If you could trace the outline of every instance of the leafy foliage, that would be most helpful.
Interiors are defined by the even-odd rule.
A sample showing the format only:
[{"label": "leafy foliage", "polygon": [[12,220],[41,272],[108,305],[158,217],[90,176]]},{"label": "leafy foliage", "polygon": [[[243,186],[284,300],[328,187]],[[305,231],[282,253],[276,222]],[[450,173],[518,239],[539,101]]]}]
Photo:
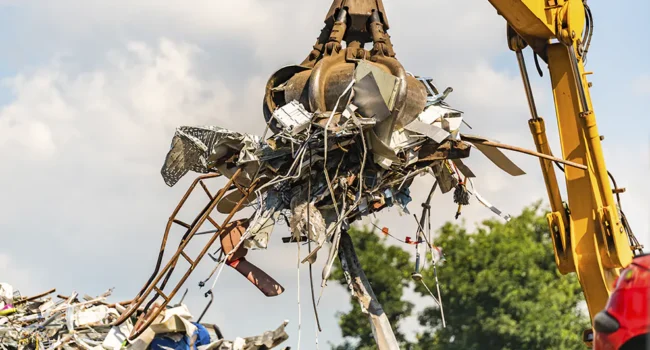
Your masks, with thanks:
[{"label": "leafy foliage", "polygon": [[[426,308],[418,317],[425,329],[411,349],[433,350],[438,349],[584,349],[581,339],[582,331],[590,326],[588,319],[578,308],[584,299],[575,275],[560,276],[555,264],[553,250],[546,221],[537,204],[523,210],[520,215],[505,223],[498,219],[487,220],[471,234],[457,224],[447,223],[440,229],[435,244],[443,248],[447,262],[438,269],[447,327],[443,328],[439,309],[435,307]],[[403,288],[409,285],[412,268],[409,254],[397,247],[387,247],[381,239],[367,230],[351,232],[359,258],[376,293],[395,329],[399,327],[399,321],[410,315],[413,305],[402,300]],[[352,300],[353,310],[340,316],[340,323],[344,336],[358,341],[358,346],[348,342],[337,349],[375,349],[374,343],[367,319],[361,312],[356,301]],[[433,288],[434,275],[432,267],[423,271],[424,280]],[[339,267],[336,272],[336,278],[346,285]],[[415,290],[424,295],[429,295],[419,283]],[[405,336],[398,332],[398,337],[402,342]]]}]

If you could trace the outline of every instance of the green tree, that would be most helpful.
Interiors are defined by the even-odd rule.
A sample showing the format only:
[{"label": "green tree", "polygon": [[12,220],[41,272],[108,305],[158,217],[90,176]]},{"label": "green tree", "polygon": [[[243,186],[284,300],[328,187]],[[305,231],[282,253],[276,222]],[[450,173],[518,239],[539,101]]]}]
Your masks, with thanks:
[{"label": "green tree", "polygon": [[[413,270],[410,254],[398,247],[387,246],[385,241],[366,228],[350,231],[360,261],[402,344],[402,348],[416,350],[459,349],[468,350],[481,349],[584,349],[581,339],[582,331],[590,326],[588,319],[578,308],[583,301],[581,289],[574,274],[561,276],[557,270],[546,221],[538,203],[523,210],[520,215],[505,223],[500,219],[486,220],[471,234],[457,224],[447,223],[440,229],[434,244],[442,247],[447,261],[438,271],[447,327],[443,328],[439,309],[435,307],[426,308],[418,317],[425,331],[418,335],[419,342],[411,346],[404,341],[404,335],[398,331],[399,322],[411,314],[414,305],[403,300],[403,289],[411,283],[410,275]],[[339,315],[342,332],[348,341],[335,349],[343,350],[376,348],[367,318],[361,311],[356,300],[351,299],[352,311]],[[433,270],[429,268],[423,271],[424,281],[435,291]],[[345,286],[345,281],[338,265],[334,277]],[[424,295],[429,295],[419,283],[415,289]]]},{"label": "green tree", "polygon": [[[404,335],[398,329],[401,320],[410,315],[414,305],[403,298],[404,288],[409,286],[411,280],[410,275],[413,270],[411,263],[410,254],[398,247],[386,245],[385,238],[380,238],[374,231],[365,228],[352,228],[349,232],[361,264],[371,284],[373,289],[394,329],[398,341],[405,343]],[[354,349],[376,349],[375,343],[367,316],[362,313],[359,303],[354,298],[350,297],[352,309],[349,313],[339,313],[339,324],[346,342],[335,348],[339,350]],[[337,260],[331,276],[347,289],[347,283],[342,272],[340,262]]]},{"label": "green tree", "polygon": [[[488,220],[472,234],[468,234],[464,228],[451,223],[444,224],[435,242],[442,248],[447,260],[446,266],[437,268],[443,296],[443,303],[447,327],[443,329],[439,309],[429,307],[419,316],[420,322],[427,330],[420,338],[419,344],[422,349],[584,349],[581,339],[582,331],[589,327],[588,319],[578,308],[584,299],[575,274],[561,276],[557,269],[547,223],[537,204],[525,209],[522,214],[505,224],[502,220]],[[433,273],[431,269],[424,272],[425,281],[433,281]],[[421,285],[416,290],[424,295],[429,295]]]}]

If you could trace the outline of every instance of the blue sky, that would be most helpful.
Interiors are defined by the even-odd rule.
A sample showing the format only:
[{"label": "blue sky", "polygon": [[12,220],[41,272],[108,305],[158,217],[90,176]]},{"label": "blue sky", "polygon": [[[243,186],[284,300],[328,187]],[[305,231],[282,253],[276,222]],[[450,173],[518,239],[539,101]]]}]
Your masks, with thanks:
[{"label": "blue sky", "polygon": [[[3,44],[0,79],[0,161],[4,164],[0,179],[0,231],[4,233],[0,255],[0,278],[29,294],[55,287],[63,294],[73,290],[95,295],[116,286],[116,299],[131,299],[151,271],[166,219],[191,180],[191,175],[172,189],[165,186],[158,173],[176,126],[212,124],[239,131],[262,134],[261,98],[267,77],[281,66],[303,60],[321,29],[329,1],[196,0],[192,2],[143,0],[85,1],[0,1],[0,40]],[[474,133],[533,149],[526,121],[530,118],[514,55],[506,47],[504,22],[486,0],[446,1],[438,0],[385,1],[398,57],[410,72],[433,77],[438,85],[455,87],[448,102],[463,111]],[[623,203],[638,236],[650,246],[647,198],[650,192],[646,179],[650,160],[647,110],[650,97],[650,70],[647,63],[650,3],[637,0],[618,7],[604,1],[591,3],[596,27],[588,64],[594,86],[591,91],[609,167],[621,185],[628,188]],[[219,284],[221,299],[216,301],[207,320],[219,323],[227,336],[248,335],[277,327],[284,319],[289,319],[290,345],[297,341],[295,248],[282,245],[279,237],[288,235],[284,226],[275,231],[270,250],[251,254],[251,260],[263,266],[287,288],[286,293],[269,303],[235,273],[226,269]],[[520,155],[511,156],[529,175],[512,179],[476,154],[467,162],[478,176],[477,187],[496,206],[513,214],[546,195],[537,161]],[[325,330],[320,336],[320,345],[341,342],[334,312],[348,310],[346,290],[332,285],[325,292],[321,314]],[[538,79],[529,50],[526,54],[540,113],[553,126],[554,112],[548,74]],[[195,283],[212,269],[207,261],[194,274],[187,300],[197,316],[205,302]],[[308,304],[303,302],[302,348],[313,349],[314,324]],[[436,224],[452,219],[455,208],[450,198],[439,196],[436,200]],[[390,212],[378,216],[383,225],[414,231],[413,221]],[[488,218],[491,213],[475,202],[464,215],[469,224]],[[302,300],[308,301],[308,278],[303,268],[300,285]],[[549,132],[557,155],[560,151],[554,126]],[[407,333],[415,331],[415,320],[403,325]],[[420,308],[433,303],[429,299],[416,299]],[[247,301],[242,306],[228,301],[234,298]],[[417,180],[416,186],[426,186],[428,179]],[[413,190],[415,205],[423,199]],[[253,309],[255,318],[245,313]]]}]

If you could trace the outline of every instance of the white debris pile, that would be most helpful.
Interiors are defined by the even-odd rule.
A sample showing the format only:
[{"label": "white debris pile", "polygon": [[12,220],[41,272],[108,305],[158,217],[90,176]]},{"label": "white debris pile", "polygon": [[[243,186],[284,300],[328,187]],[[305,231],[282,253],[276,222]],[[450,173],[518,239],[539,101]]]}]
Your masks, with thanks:
[{"label": "white debris pile", "polygon": [[251,349],[270,349],[289,339],[284,329],[287,323],[283,323],[277,330],[267,332],[260,336],[247,338],[237,338],[233,341],[224,340],[219,329],[215,325],[201,324],[192,321],[192,316],[186,306],[182,304],[167,308],[144,333],[132,341],[128,341],[136,318],[130,319],[118,326],[112,326],[130,302],[109,304],[106,300],[111,294],[112,289],[97,297],[81,296],[75,292],[68,296],[54,294],[56,289],[31,297],[24,297],[8,283],[0,283],[0,349],[31,349],[35,350],[56,349],[75,349],[112,350],[121,349],[144,350],[182,349],[193,350],[217,349],[222,350]]}]

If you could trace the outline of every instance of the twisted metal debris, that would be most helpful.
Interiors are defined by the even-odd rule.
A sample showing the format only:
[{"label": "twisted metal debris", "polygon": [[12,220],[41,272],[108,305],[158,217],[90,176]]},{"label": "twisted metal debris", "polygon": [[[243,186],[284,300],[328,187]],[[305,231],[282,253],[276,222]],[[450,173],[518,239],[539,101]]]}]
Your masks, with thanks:
[{"label": "twisted metal debris", "polygon": [[[301,262],[312,264],[322,255],[325,260],[321,287],[325,286],[339,251],[354,252],[346,246],[347,229],[357,220],[391,207],[409,214],[410,188],[416,176],[432,175],[442,193],[453,191],[459,214],[472,195],[495,212],[500,212],[479,196],[471,180],[475,175],[462,161],[474,146],[512,176],[523,175],[522,171],[486,139],[460,134],[463,123],[462,112],[449,106],[445,101],[454,89],[439,90],[431,78],[421,77],[408,73],[397,59],[387,31],[389,27],[382,0],[334,0],[325,20],[325,26],[311,52],[301,64],[285,67],[273,74],[267,82],[263,108],[266,130],[262,137],[229,130],[216,126],[183,126],[177,129],[161,171],[164,180],[171,187],[190,171],[202,174],[194,181],[168,221],[155,269],[132,303],[114,324],[120,325],[132,316],[139,317],[128,339],[137,339],[151,326],[161,310],[167,306],[217,239],[221,242],[220,257],[209,256],[218,264],[203,285],[218,271],[212,287],[206,295],[211,297],[217,279],[225,264],[235,269],[267,296],[277,296],[285,290],[282,286],[246,258],[249,250],[267,249],[275,225],[282,219],[289,224],[291,235],[285,242],[309,242],[310,252]],[[196,191],[204,193],[209,201],[191,221],[181,219],[178,214],[189,196]],[[381,349],[395,348],[391,327],[376,314],[376,336]],[[163,261],[170,229],[179,226],[186,230],[168,262]],[[185,247],[197,235],[211,235],[199,255],[190,256]],[[167,285],[179,262],[185,260],[190,266],[173,287]],[[220,176],[227,178],[227,182],[216,194],[209,191],[206,181]],[[254,209],[251,217],[235,221],[234,216],[246,207]],[[212,217],[214,209],[226,217],[220,224]],[[369,287],[356,297],[373,296],[370,284],[363,282]],[[369,51],[363,47],[368,43],[373,43]],[[207,231],[203,224],[214,226]],[[363,277],[361,272],[348,271]],[[436,248],[427,241],[430,250]],[[346,260],[353,261],[353,253]]]}]

